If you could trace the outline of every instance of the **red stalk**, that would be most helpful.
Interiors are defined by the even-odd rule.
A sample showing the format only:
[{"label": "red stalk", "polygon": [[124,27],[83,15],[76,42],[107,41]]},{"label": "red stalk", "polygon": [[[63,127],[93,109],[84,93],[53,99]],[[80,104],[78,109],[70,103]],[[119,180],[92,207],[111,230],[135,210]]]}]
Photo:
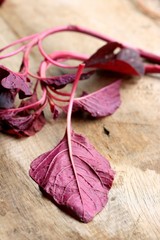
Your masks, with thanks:
[{"label": "red stalk", "polygon": [[72,141],[71,143],[72,138],[71,119],[73,104],[73,102],[75,94],[78,84],[80,77],[85,66],[84,64],[80,64],[78,68],[77,74],[74,82],[73,85],[70,98],[68,109],[67,118],[67,131],[66,129],[67,135],[68,151],[69,156],[72,166],[74,175],[75,175],[77,185],[79,193],[80,193],[81,201],[83,205],[83,200],[81,196],[82,196],[79,184],[76,170],[73,157],[72,148]]},{"label": "red stalk", "polygon": [[155,73],[160,73],[160,65],[146,65],[145,68],[145,72],[146,74]]},{"label": "red stalk", "polygon": [[70,154],[72,152],[71,147],[71,117],[73,105],[73,102],[75,94],[78,84],[80,77],[85,66],[85,64],[80,64],[78,68],[77,74],[74,82],[73,85],[71,92],[70,99],[68,107],[67,120],[67,137],[69,146],[68,146],[70,150]]}]

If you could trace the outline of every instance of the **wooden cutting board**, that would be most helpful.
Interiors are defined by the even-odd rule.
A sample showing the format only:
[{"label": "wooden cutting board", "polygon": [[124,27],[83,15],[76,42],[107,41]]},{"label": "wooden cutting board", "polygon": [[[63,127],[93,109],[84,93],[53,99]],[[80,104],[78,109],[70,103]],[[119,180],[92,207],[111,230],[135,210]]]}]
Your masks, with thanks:
[{"label": "wooden cutting board", "polygon": [[[97,120],[72,118],[73,126],[76,131],[85,135],[102,155],[108,158],[113,168],[117,172],[113,186],[110,192],[108,204],[101,213],[96,216],[92,222],[84,224],[77,221],[65,214],[52,203],[41,195],[37,185],[32,181],[28,175],[29,166],[32,160],[40,154],[50,149],[58,143],[64,133],[65,125],[65,116],[53,122],[46,111],[48,121],[44,128],[33,137],[18,140],[0,133],[0,240],[72,240],[135,240],[151,240],[160,239],[160,118],[160,76],[153,77],[149,76],[139,79],[135,78],[124,80],[122,86],[121,91],[122,105],[112,116]],[[134,46],[140,47],[153,52],[160,54],[160,48],[159,41],[160,37],[159,22],[142,14],[133,0],[114,0],[110,1],[104,0],[95,1],[89,0],[77,0],[73,1],[67,0],[41,0],[37,1],[27,0],[7,0],[0,10],[0,47],[6,45],[20,37],[38,32],[48,28],[62,25],[75,24],[84,26],[93,29]],[[63,49],[90,54],[104,43],[79,34],[65,33],[49,38],[45,44],[46,52]],[[106,76],[100,76],[93,84],[86,83],[86,87],[91,91],[104,85],[106,80]],[[14,70],[18,69],[21,56],[1,61]],[[31,55],[32,71],[36,68],[39,62],[39,56],[36,51]],[[103,127],[107,128],[110,133],[108,137],[104,132]],[[80,86],[81,91],[85,86]]]}]

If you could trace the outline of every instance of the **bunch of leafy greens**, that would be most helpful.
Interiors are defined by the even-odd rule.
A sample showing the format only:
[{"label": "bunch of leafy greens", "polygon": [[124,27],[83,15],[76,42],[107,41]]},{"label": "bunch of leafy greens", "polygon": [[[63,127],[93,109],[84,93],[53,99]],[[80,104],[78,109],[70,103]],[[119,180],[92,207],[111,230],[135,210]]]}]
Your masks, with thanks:
[{"label": "bunch of leafy greens", "polygon": [[[107,202],[108,198],[108,193],[112,185],[115,173],[106,159],[98,153],[85,137],[74,132],[71,125],[71,113],[77,111],[84,111],[93,117],[105,117],[114,113],[120,105],[120,90],[121,80],[115,81],[96,91],[89,94],[85,93],[81,97],[75,98],[75,93],[79,80],[87,80],[96,72],[101,70],[128,76],[139,76],[150,73],[160,73],[160,57],[154,54],[139,49],[133,48],[93,31],[81,27],[73,26],[65,26],[48,30],[22,38],[6,46],[0,50],[2,52],[11,47],[20,44],[22,45],[14,51],[0,56],[0,60],[20,53],[24,53],[19,72],[14,72],[0,64],[0,131],[19,137],[34,135],[38,131],[43,127],[45,123],[44,109],[48,104],[54,119],[59,116],[59,111],[63,111],[67,113],[67,118],[66,131],[63,138],[55,148],[41,155],[32,162],[29,173],[33,180],[37,182],[41,189],[51,196],[58,205],[67,207],[81,222],[90,222],[96,214],[101,211]],[[71,52],[63,51],[55,52],[48,54],[43,50],[42,41],[47,37],[55,33],[64,31],[77,32],[86,34],[104,41],[106,44],[96,51],[92,56],[88,56]],[[33,47],[38,46],[39,51],[43,58],[37,71],[37,76],[29,71],[29,57]],[[63,74],[59,76],[46,76],[47,69],[53,65],[59,67],[67,69],[75,69],[76,73]],[[71,66],[64,63],[67,59],[72,59],[80,61],[79,66]],[[68,84],[73,84],[71,92],[65,92],[61,89]],[[41,92],[41,98],[39,98],[37,93],[40,86]],[[15,104],[17,97],[19,100],[19,106]]]}]

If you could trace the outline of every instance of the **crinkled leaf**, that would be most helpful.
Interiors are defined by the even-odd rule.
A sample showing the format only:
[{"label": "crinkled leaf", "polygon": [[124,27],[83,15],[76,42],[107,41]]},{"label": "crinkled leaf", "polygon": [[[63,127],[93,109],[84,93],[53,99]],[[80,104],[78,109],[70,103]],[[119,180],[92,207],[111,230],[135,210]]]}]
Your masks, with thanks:
[{"label": "crinkled leaf", "polygon": [[26,96],[30,96],[31,94],[30,88],[29,87],[27,83],[27,77],[25,76],[20,75],[13,72],[7,68],[1,65],[0,66],[0,80],[1,86],[5,87],[4,88],[12,90],[13,89],[17,89],[21,92],[22,91],[25,95]]},{"label": "crinkled leaf", "polygon": [[117,42],[113,42],[107,44],[102,47],[94,54],[87,60],[85,61],[86,67],[93,67],[99,69],[103,69],[129,75],[143,75],[145,71],[143,62],[142,61],[139,54],[136,50],[129,48],[122,48],[122,45]]},{"label": "crinkled leaf", "polygon": [[[100,117],[107,116],[113,114],[118,107],[119,107],[121,102],[120,97],[120,87],[121,81],[119,80],[97,91],[77,99],[74,99],[73,103],[73,107],[72,111],[75,112],[73,111],[83,110],[87,112],[93,117]],[[63,107],[63,109],[66,113],[68,109],[68,104],[67,106]]]},{"label": "crinkled leaf", "polygon": [[[59,89],[62,88],[68,84],[73,82],[75,79],[76,74],[66,74],[62,75],[49,78],[51,77],[49,77],[43,80],[43,82],[47,85],[49,85],[55,88],[55,89]],[[83,73],[80,78],[80,80],[84,80],[89,78],[92,74],[94,74],[95,71],[88,71],[90,72]]]},{"label": "crinkled leaf", "polygon": [[35,134],[37,132],[41,130],[45,123],[45,120],[43,112],[39,112],[38,114],[32,114],[25,116],[21,116],[17,114],[6,113],[4,116],[4,114],[0,114],[0,132],[1,130],[4,134],[5,133],[19,137],[27,136],[31,136]]},{"label": "crinkled leaf", "polygon": [[33,116],[32,121],[32,123],[29,128],[24,131],[24,135],[27,136],[31,136],[35,134],[35,133],[40,131],[45,124],[46,122],[44,115],[44,114],[45,113],[41,112],[38,114],[31,115]]},{"label": "crinkled leaf", "polygon": [[67,139],[66,134],[58,145],[52,150],[45,153],[41,155],[32,162],[30,170],[30,175],[37,184],[50,195],[51,195],[56,202],[60,205],[68,208],[78,217],[80,221],[87,222],[91,221],[96,214],[101,211],[106,204],[108,200],[108,193],[112,185],[114,177],[114,172],[111,168],[109,162],[95,150],[93,146],[89,143],[87,139],[81,135],[77,134],[72,131],[71,138],[74,166],[72,164],[70,160]]}]

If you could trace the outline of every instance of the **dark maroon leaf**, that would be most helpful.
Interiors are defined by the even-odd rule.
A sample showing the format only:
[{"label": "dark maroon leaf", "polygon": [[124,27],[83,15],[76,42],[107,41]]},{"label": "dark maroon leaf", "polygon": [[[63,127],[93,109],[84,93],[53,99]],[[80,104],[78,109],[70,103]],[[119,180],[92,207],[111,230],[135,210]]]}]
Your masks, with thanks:
[{"label": "dark maroon leaf", "polygon": [[[49,78],[51,77],[49,77],[43,80],[42,81],[47,85],[49,85],[55,88],[55,89],[59,89],[62,88],[68,84],[73,82],[75,79],[76,74],[66,74],[62,75]],[[94,74],[95,71],[88,71],[90,72],[83,73],[81,76],[80,80],[84,80],[89,78],[92,74]]]},{"label": "dark maroon leaf", "polygon": [[5,87],[4,88],[12,90],[13,89],[17,89],[21,91],[26,95],[24,96],[30,96],[31,94],[31,92],[27,82],[27,77],[23,75],[21,75],[17,73],[15,73],[5,67],[1,65],[0,66],[0,80],[1,86]]},{"label": "dark maroon leaf", "polygon": [[112,42],[107,44],[102,47],[94,54],[87,60],[85,61],[86,67],[93,67],[99,69],[103,69],[129,75],[143,75],[145,71],[143,62],[139,55],[138,51],[134,50],[130,48],[123,48],[122,45],[116,42]]},{"label": "dark maroon leaf", "polygon": [[12,90],[7,89],[2,86],[1,83],[2,79],[6,78],[9,74],[9,72],[4,68],[0,66],[0,108],[5,108],[3,109],[12,108],[14,105],[14,100],[16,95],[16,91],[12,89]]},{"label": "dark maroon leaf", "polygon": [[113,43],[108,43],[103,46],[96,51],[92,56],[91,54],[91,57],[85,61],[86,67],[95,65],[100,64],[104,64],[109,61],[115,59],[116,54],[114,52],[117,48],[119,52],[120,51],[122,47],[121,44],[120,44],[116,42],[111,42]]},{"label": "dark maroon leaf", "polygon": [[[121,81],[119,80],[97,91],[80,98],[74,99],[72,112],[73,111],[83,110],[87,112],[93,117],[102,117],[110,115],[114,113],[116,109],[120,106],[121,101],[120,100],[120,87]],[[67,112],[68,106],[66,106],[62,108],[66,112]]]},{"label": "dark maroon leaf", "polygon": [[108,193],[112,185],[114,177],[114,172],[111,168],[109,162],[95,150],[93,146],[89,143],[87,139],[81,135],[77,134],[72,131],[71,136],[72,150],[74,163],[74,167],[68,153],[69,152],[66,134],[58,145],[52,150],[45,153],[41,155],[31,163],[30,175],[37,184],[43,189],[61,206],[65,206],[71,210],[78,217],[80,221],[84,222],[88,222],[92,220],[94,216],[102,210],[106,204],[108,200]]},{"label": "dark maroon leaf", "polygon": [[19,137],[27,136],[31,136],[35,134],[37,132],[41,130],[45,123],[45,119],[43,113],[44,112],[41,112],[37,114],[32,114],[25,116],[21,116],[17,114],[0,114],[0,131],[4,132],[5,133]]},{"label": "dark maroon leaf", "polygon": [[45,113],[41,112],[37,114],[32,114],[33,118],[32,119],[32,123],[29,128],[24,131],[24,135],[27,136],[31,136],[35,134],[35,133],[40,131],[45,124],[46,122],[44,115],[44,114]]}]

